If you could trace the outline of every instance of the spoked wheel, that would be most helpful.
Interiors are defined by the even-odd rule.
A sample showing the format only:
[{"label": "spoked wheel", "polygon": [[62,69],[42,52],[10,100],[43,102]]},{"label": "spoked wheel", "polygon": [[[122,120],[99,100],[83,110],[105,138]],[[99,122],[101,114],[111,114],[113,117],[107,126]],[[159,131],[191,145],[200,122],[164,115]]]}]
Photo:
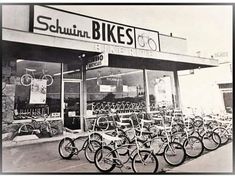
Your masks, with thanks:
[{"label": "spoked wheel", "polygon": [[33,78],[30,74],[23,74],[25,75],[21,76],[20,81],[23,86],[30,86],[32,82]]},{"label": "spoked wheel", "polygon": [[101,143],[98,141],[94,140],[90,140],[88,144],[87,142],[87,146],[85,148],[84,153],[86,158],[90,163],[94,163],[94,156],[97,149],[101,147]]},{"label": "spoked wheel", "polygon": [[159,164],[157,159],[155,155],[150,151],[146,150],[139,150],[134,156],[132,160],[132,168],[135,173],[153,173],[157,172]]},{"label": "spoked wheel", "polygon": [[229,134],[228,130],[222,127],[219,127],[215,129],[212,131],[216,133],[220,136],[221,140],[221,145],[225,145],[229,140]]},{"label": "spoked wheel", "polygon": [[33,134],[34,130],[34,127],[32,125],[28,124],[25,124],[21,126],[18,131],[18,135],[29,135]]},{"label": "spoked wheel", "polygon": [[166,147],[165,139],[163,138],[153,137],[153,140],[151,142],[151,146],[150,144],[151,148],[155,149],[154,150],[154,154],[159,155],[159,156],[163,155],[165,147]]},{"label": "spoked wheel", "polygon": [[209,131],[205,133],[202,138],[202,141],[205,149],[209,151],[212,151],[216,149],[220,146],[221,142],[221,140],[220,136],[216,133],[212,131]]},{"label": "spoked wheel", "polygon": [[51,86],[53,83],[53,77],[50,75],[44,75],[43,74],[42,79],[46,80],[47,84],[47,86]]},{"label": "spoked wheel", "polygon": [[98,133],[94,132],[90,134],[90,140],[95,140],[101,142],[102,140],[102,136]]},{"label": "spoked wheel", "polygon": [[71,138],[65,137],[67,138],[62,139],[59,144],[59,148],[58,148],[60,156],[64,159],[71,159],[74,154],[75,150],[75,146],[73,140]]},{"label": "spoked wheel", "polygon": [[185,149],[183,147],[180,143],[174,142],[170,142],[169,145],[166,146],[164,150],[164,154],[163,154],[165,161],[169,164],[173,166],[177,166],[183,163],[186,157]]},{"label": "spoked wheel", "polygon": [[183,146],[188,157],[195,158],[200,156],[203,152],[204,147],[202,142],[201,139],[195,136],[190,136],[184,141]]},{"label": "spoked wheel", "polygon": [[58,131],[56,128],[52,127],[51,127],[49,132],[49,136],[52,137],[56,135],[57,135]]},{"label": "spoked wheel", "polygon": [[97,120],[97,125],[100,130],[104,130],[104,131],[108,129],[109,127],[109,123],[107,118],[105,117],[99,117]]},{"label": "spoked wheel", "polygon": [[128,154],[128,152],[130,141],[128,137],[124,135],[117,136],[122,139],[115,142],[116,143],[116,147],[118,148],[117,150],[119,155],[124,156]]},{"label": "spoked wheel", "polygon": [[102,146],[104,147],[100,147],[95,153],[94,159],[96,168],[100,171],[106,173],[111,172],[116,166],[115,160],[117,157],[116,153],[114,152],[112,148],[107,146]]}]

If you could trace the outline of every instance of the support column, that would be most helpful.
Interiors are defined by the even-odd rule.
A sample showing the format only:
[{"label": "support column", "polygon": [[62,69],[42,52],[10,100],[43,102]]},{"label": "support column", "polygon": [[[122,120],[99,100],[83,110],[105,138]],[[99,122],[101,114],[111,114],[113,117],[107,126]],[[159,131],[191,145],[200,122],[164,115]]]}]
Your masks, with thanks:
[{"label": "support column", "polygon": [[177,70],[174,70],[174,81],[176,94],[175,99],[175,108],[181,108],[181,97],[180,92],[179,81],[178,74]]},{"label": "support column", "polygon": [[143,73],[144,87],[144,94],[145,96],[146,110],[148,114],[150,112],[150,108],[149,93],[148,78],[146,69],[143,69]]},{"label": "support column", "polygon": [[64,128],[64,89],[63,74],[63,63],[61,63],[61,87],[60,91],[61,95],[61,115],[63,126]]},{"label": "support column", "polygon": [[85,128],[86,122],[85,124],[86,119],[85,116],[86,118],[87,102],[87,92],[86,88],[87,90],[86,79],[86,64],[85,59],[81,59],[83,58],[79,59],[82,61],[81,70],[82,81],[81,84],[80,102],[80,109],[81,125],[81,130],[83,131],[87,130]]}]

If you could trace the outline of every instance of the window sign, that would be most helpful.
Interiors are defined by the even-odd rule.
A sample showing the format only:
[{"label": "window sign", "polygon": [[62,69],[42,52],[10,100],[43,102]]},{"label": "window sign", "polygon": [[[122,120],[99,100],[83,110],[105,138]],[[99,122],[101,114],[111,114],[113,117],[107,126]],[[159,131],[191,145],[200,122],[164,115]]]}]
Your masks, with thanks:
[{"label": "window sign", "polygon": [[35,79],[35,77],[32,81],[30,93],[30,102],[28,103],[33,104],[45,104],[46,102],[46,97],[47,85],[46,87],[47,80],[41,79]]},{"label": "window sign", "polygon": [[106,53],[101,53],[101,54],[91,57],[88,60],[87,58],[87,63],[86,68],[87,70],[92,69],[99,67],[109,66],[108,65],[108,54]]}]

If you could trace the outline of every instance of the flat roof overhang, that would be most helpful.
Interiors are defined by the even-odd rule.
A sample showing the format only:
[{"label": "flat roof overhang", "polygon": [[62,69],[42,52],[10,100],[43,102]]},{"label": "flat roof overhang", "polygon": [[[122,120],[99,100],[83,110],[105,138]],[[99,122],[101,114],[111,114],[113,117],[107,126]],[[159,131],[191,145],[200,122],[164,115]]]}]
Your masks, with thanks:
[{"label": "flat roof overhang", "polygon": [[117,67],[139,69],[166,70],[183,70],[218,66],[218,60],[193,56],[178,54],[162,52],[142,50],[113,46],[112,46],[111,50],[106,47],[110,45],[107,45],[98,43],[82,41],[71,39],[45,35],[11,29],[3,28],[2,31],[2,49],[3,57],[5,56],[17,58],[15,57],[19,56],[25,59],[40,60],[45,60],[53,62],[62,62],[66,61],[68,64],[68,61],[79,63],[78,56],[84,53],[89,57],[104,51],[109,54],[109,67]]}]

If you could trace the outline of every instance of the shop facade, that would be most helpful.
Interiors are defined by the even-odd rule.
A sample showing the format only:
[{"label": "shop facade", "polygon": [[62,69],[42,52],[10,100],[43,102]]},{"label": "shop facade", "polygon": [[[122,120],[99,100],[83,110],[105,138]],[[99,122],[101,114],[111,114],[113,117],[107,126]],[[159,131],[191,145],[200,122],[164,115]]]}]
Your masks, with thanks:
[{"label": "shop facade", "polygon": [[2,112],[3,133],[16,130],[19,125],[30,120],[30,118],[42,119],[46,113],[52,125],[58,129],[58,134],[63,133],[63,127],[85,131],[89,126],[89,120],[95,117],[104,110],[111,107],[123,114],[144,110],[148,112],[155,111],[158,106],[163,104],[169,107],[181,108],[178,74],[179,70],[193,69],[217,66],[218,60],[186,55],[187,48],[186,39],[162,34],[157,31],[121,24],[58,9],[52,7],[37,5],[2,5],[2,16],[2,84],[4,88],[2,92]]}]

